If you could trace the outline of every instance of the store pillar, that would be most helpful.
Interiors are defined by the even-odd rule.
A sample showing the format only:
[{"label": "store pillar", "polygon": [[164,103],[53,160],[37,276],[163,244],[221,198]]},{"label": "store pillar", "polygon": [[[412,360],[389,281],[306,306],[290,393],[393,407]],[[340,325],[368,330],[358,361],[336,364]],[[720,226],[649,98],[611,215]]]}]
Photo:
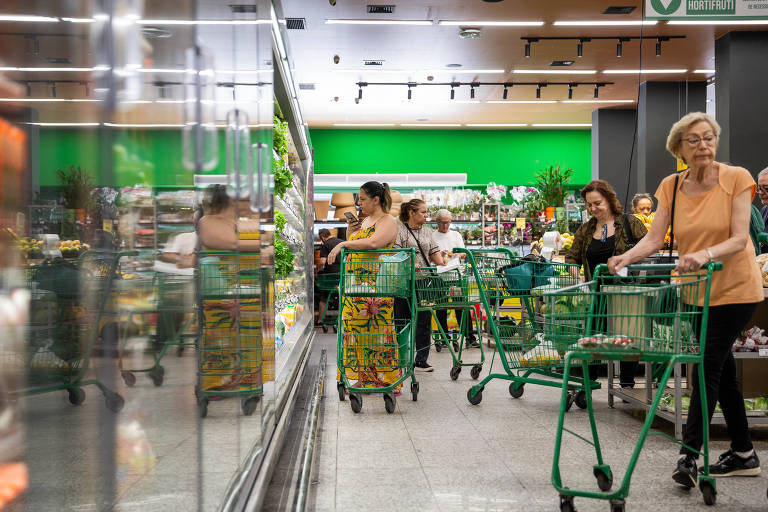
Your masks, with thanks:
[{"label": "store pillar", "polygon": [[768,155],[765,150],[766,136],[766,114],[768,114],[768,93],[765,86],[768,81],[768,32],[731,32],[719,38],[715,43],[715,77],[716,117],[723,130],[719,142],[717,160],[744,167],[756,176],[758,172],[768,166]]},{"label": "store pillar", "polygon": [[636,110],[603,108],[592,111],[592,131],[591,135],[592,149],[592,179],[601,179],[606,181],[614,187],[622,204],[628,201],[638,191],[637,174],[637,147],[632,152],[635,124]]},{"label": "store pillar", "polygon": [[641,84],[638,102],[638,180],[640,191],[654,194],[662,180],[670,174],[676,171],[677,165],[676,160],[666,149],[666,141],[669,131],[673,124],[686,114],[692,112],[706,112],[706,82],[700,82],[646,82]]}]

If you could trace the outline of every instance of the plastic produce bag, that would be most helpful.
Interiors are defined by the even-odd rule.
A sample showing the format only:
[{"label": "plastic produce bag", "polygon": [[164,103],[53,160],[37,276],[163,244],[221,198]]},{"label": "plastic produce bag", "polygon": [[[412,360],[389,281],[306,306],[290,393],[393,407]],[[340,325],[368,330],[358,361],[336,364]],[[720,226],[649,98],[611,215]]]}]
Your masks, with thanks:
[{"label": "plastic produce bag", "polygon": [[384,295],[395,296],[404,296],[409,295],[409,286],[410,268],[408,264],[409,254],[405,252],[395,252],[379,256],[379,267],[376,279],[376,293]]}]

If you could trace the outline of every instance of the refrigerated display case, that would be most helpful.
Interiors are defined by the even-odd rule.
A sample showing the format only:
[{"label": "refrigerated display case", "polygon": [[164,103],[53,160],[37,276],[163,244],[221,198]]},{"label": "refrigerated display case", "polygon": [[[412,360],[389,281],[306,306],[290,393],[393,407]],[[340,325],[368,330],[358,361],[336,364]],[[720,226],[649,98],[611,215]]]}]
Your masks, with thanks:
[{"label": "refrigerated display case", "polygon": [[[2,227],[14,227],[1,237],[0,302],[17,301],[26,293],[36,316],[28,321],[22,312],[10,316],[30,330],[40,327],[34,351],[29,333],[13,338],[6,331],[20,332],[6,316],[0,316],[0,412],[0,467],[28,474],[29,489],[17,488],[7,509],[17,511],[80,509],[201,510],[238,510],[258,498],[271,469],[311,341],[311,284],[307,262],[310,221],[306,214],[306,199],[311,190],[311,154],[288,65],[287,45],[271,1],[253,0],[246,6],[199,0],[181,0],[173,3],[132,0],[24,3],[13,0],[3,7],[32,18],[0,20],[0,58],[10,71],[0,71],[2,95],[18,95],[18,101],[2,102],[0,115],[13,130],[0,129]],[[200,282],[199,266],[157,269],[154,259],[173,235],[195,232],[191,218],[201,199],[193,177],[222,175],[229,197],[238,206],[226,221],[246,225],[231,252],[250,261],[253,292],[247,313],[253,322],[248,342],[260,348],[261,381],[257,399],[244,414],[239,400],[212,400],[206,417],[200,417],[201,352],[207,342],[195,334],[193,316],[206,310],[198,293],[175,293],[178,281]],[[274,217],[275,209],[290,217],[284,239],[296,256],[294,268],[286,276],[294,309],[299,309],[279,351],[275,346],[275,298]],[[275,96],[288,123],[293,146],[287,162],[295,179],[285,204],[273,205],[271,169]],[[29,355],[42,351],[81,371],[80,381],[59,374],[60,389],[31,396],[28,388],[35,369]],[[35,261],[24,261],[14,239],[33,235],[47,241]],[[66,281],[52,293],[32,265],[60,266]],[[62,205],[62,223],[72,223],[72,233],[57,225],[58,216],[28,208],[40,204]],[[158,353],[179,340],[180,329],[197,345],[184,350]],[[241,329],[243,310],[235,299],[225,314]],[[82,169],[77,182],[62,183],[56,169]],[[123,201],[107,205],[96,190],[119,191]],[[19,51],[19,33],[35,41],[35,52]],[[77,257],[59,260],[58,249],[78,245]],[[69,329],[68,322],[87,324],[90,329]],[[70,353],[65,350],[58,333],[66,332]],[[134,378],[146,368],[151,378]]]}]

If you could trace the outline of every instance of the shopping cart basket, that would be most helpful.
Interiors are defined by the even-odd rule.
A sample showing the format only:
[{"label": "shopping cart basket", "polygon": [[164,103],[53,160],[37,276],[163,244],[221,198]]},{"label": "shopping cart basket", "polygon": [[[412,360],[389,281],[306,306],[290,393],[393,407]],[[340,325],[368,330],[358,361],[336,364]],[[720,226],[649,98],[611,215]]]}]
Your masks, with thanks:
[{"label": "shopping cart basket", "polygon": [[146,373],[156,387],[164,383],[165,367],[160,363],[171,347],[177,347],[176,355],[181,356],[185,347],[194,346],[197,335],[188,333],[195,320],[194,289],[194,277],[190,275],[180,275],[154,271],[149,279],[135,279],[123,281],[121,290],[128,298],[133,294],[140,296],[150,297],[150,303],[138,307],[134,304],[119,306],[122,327],[120,339],[124,342],[128,339],[126,331],[134,318],[142,316],[157,315],[155,336],[157,342],[152,353],[153,362],[151,366],[142,368],[124,368],[122,353],[119,360],[119,369],[126,386],[133,387],[136,383],[135,373]]},{"label": "shopping cart basket", "polygon": [[240,397],[243,415],[252,415],[256,409],[263,393],[262,336],[262,276],[260,253],[219,251],[200,251],[198,259],[198,318],[200,347],[199,351],[198,382],[196,388],[200,417],[207,417],[209,400]]},{"label": "shopping cart basket", "polygon": [[[395,392],[406,379],[411,378],[412,401],[417,401],[419,386],[413,371],[416,303],[414,287],[415,249],[391,249],[352,251],[343,248],[341,252],[340,310],[338,326],[337,366],[339,371],[337,386],[340,401],[344,401],[348,390],[352,410],[357,414],[362,408],[362,394],[383,393],[386,412],[393,413],[396,405]],[[408,318],[394,318],[394,300],[405,300],[408,306]]]},{"label": "shopping cart basket", "polygon": [[[611,511],[623,511],[633,471],[668,381],[675,366],[680,363],[702,364],[709,305],[710,284],[713,271],[722,267],[721,263],[710,263],[703,271],[686,275],[673,275],[674,265],[637,265],[629,267],[630,276],[626,277],[608,275],[606,265],[597,266],[594,281],[545,293],[545,301],[551,306],[544,315],[545,335],[551,339],[556,350],[566,352],[563,380],[567,382],[572,367],[578,365],[585,369],[590,360],[648,361],[663,364],[665,368],[619,489],[612,491],[613,477],[610,466],[604,462],[593,411],[593,403],[590,393],[586,394],[587,408],[592,438],[592,442],[564,427],[565,407],[568,389],[563,384],[551,480],[559,494],[561,511],[574,511],[573,499],[577,496],[611,501]],[[597,463],[592,467],[600,492],[574,489],[563,485],[559,466],[563,430],[594,445]],[[709,426],[706,420],[703,424],[703,473],[699,477],[699,485],[707,505],[713,505],[716,495],[714,479],[708,474],[709,460],[708,448]],[[707,405],[703,371],[698,371],[698,383],[703,417],[707,418]],[[683,444],[674,437],[658,432],[649,435],[663,436],[678,444]],[[645,276],[632,276],[636,272],[646,272]]]},{"label": "shopping cart basket", "polygon": [[[480,343],[480,362],[464,362],[462,357],[465,346],[465,333],[472,330],[472,310],[481,302],[474,275],[468,263],[460,263],[459,267],[439,273],[436,267],[423,267],[417,271],[415,285],[418,311],[431,311],[434,322],[437,326],[437,332],[433,333],[436,351],[441,351],[443,346],[447,347],[452,357],[451,380],[457,380],[463,367],[471,366],[470,374],[473,380],[478,378],[485,362],[485,351]],[[437,318],[436,311],[453,309],[457,314],[458,332],[446,332]],[[467,250],[455,249],[456,254],[467,254]],[[480,332],[479,321],[476,314],[476,332]]]},{"label": "shopping cart basket", "polygon": [[118,252],[102,250],[92,250],[84,252],[74,264],[60,259],[45,262],[29,270],[31,292],[29,340],[25,364],[28,387],[14,391],[14,394],[34,395],[60,390],[67,390],[69,402],[74,405],[81,405],[86,397],[83,386],[96,385],[103,394],[107,408],[117,413],[124,407],[124,399],[97,378],[87,376],[91,359],[101,334],[105,354],[111,354],[111,349],[106,343],[117,343],[117,332],[111,328],[116,317],[114,289],[120,258],[136,255],[135,251]]},{"label": "shopping cart basket", "polygon": [[[562,354],[555,350],[544,334],[540,315],[537,316],[536,307],[545,291],[574,284],[579,280],[579,265],[531,260],[517,257],[506,248],[471,250],[468,257],[478,288],[478,294],[486,311],[489,331],[495,342],[495,348],[505,373],[491,373],[467,391],[467,397],[470,404],[477,405],[482,401],[482,393],[487,383],[494,379],[510,380],[509,393],[514,399],[523,396],[525,383],[561,388],[563,376],[562,371],[563,363]],[[498,313],[505,301],[511,298],[520,299],[522,312],[519,320],[509,317],[503,317]],[[584,378],[570,377],[568,389],[599,389],[599,382],[586,383]]]},{"label": "shopping cart basket", "polygon": [[318,273],[316,281],[318,290],[328,293],[325,299],[325,306],[319,314],[318,324],[322,327],[323,332],[327,334],[329,325],[336,334],[337,328],[339,309],[339,287],[340,275],[336,273]]}]

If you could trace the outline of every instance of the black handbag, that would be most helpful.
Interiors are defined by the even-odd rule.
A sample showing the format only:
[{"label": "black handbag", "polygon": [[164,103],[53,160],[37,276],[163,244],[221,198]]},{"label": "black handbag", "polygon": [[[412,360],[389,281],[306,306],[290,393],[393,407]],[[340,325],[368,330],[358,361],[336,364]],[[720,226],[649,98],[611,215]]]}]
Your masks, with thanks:
[{"label": "black handbag", "polygon": [[[416,273],[414,286],[417,294],[417,298],[421,301],[433,301],[437,299],[437,295],[442,288],[442,280],[437,274],[435,269],[431,267],[424,267]],[[409,226],[404,224],[413,237],[422,256],[429,265],[429,260],[426,255],[417,238]]]}]

